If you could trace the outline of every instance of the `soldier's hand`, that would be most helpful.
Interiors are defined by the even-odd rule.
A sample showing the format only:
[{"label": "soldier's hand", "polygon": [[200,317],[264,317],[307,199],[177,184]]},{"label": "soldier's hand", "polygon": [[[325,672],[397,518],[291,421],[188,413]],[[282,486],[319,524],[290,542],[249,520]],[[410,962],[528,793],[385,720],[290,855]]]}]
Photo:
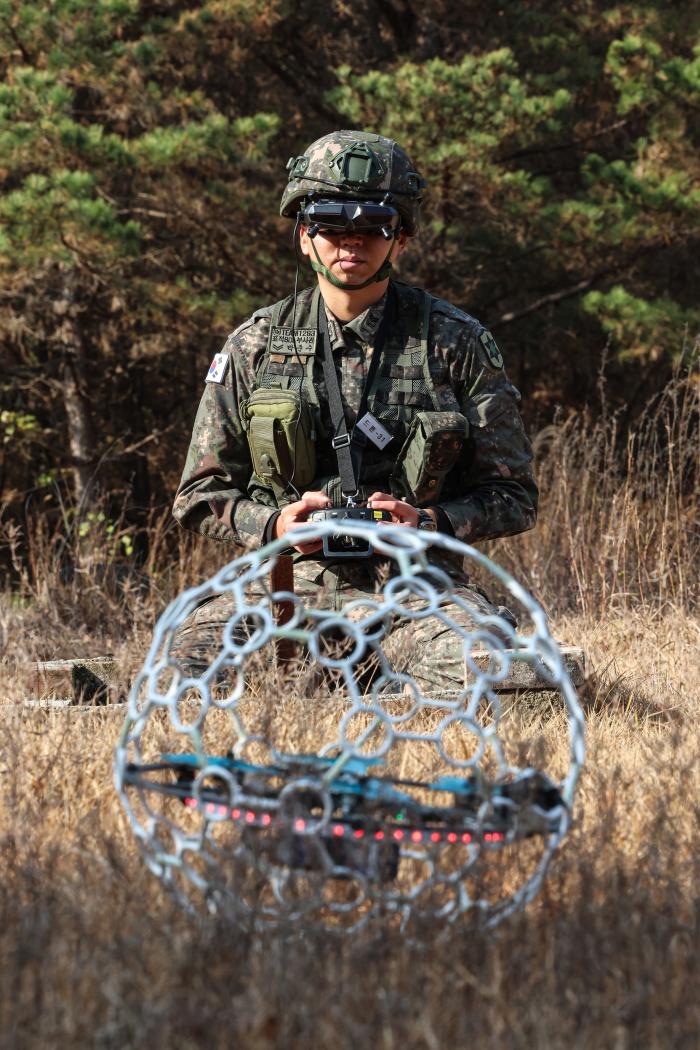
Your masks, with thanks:
[{"label": "soldier's hand", "polygon": [[391,514],[392,523],[416,528],[419,518],[419,514],[416,508],[386,493],[376,492],[368,498],[368,506],[374,509],[384,510]]},{"label": "soldier's hand", "polygon": [[[328,508],[332,503],[325,493],[318,491],[310,491],[305,493],[300,500],[287,505],[281,510],[274,527],[275,538],[280,538],[300,524],[306,521],[311,511]],[[322,549],[323,541],[319,539],[300,544],[294,545],[294,549],[303,554],[310,554]]]}]

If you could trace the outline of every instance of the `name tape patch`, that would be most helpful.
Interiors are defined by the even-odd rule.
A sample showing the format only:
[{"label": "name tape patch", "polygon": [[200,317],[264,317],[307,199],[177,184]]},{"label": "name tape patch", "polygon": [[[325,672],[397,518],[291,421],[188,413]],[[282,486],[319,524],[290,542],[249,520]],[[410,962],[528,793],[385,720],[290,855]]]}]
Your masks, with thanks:
[{"label": "name tape patch", "polygon": [[356,426],[378,449],[383,449],[392,439],[392,434],[387,431],[384,427],[370,412],[366,412],[361,419],[356,422]]},{"label": "name tape patch", "polygon": [[225,378],[229,363],[229,354],[222,352],[215,354],[204,382],[221,384]]},{"label": "name tape patch", "polygon": [[293,343],[291,327],[272,326],[270,336],[270,351],[279,354],[284,354],[309,356],[315,353],[317,333],[316,329],[295,329],[295,339]]}]

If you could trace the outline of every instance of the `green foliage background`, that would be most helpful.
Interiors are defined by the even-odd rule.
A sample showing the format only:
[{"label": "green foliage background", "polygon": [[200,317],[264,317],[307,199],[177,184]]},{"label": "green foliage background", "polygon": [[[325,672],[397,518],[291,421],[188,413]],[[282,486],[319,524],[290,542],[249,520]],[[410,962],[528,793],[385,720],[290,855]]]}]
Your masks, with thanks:
[{"label": "green foliage background", "polygon": [[153,505],[167,505],[178,478],[206,366],[228,331],[255,308],[290,292],[294,269],[289,223],[276,217],[288,157],[336,126],[364,127],[397,137],[429,180],[423,232],[407,257],[402,275],[454,301],[493,328],[532,425],[545,423],[555,411],[595,402],[601,363],[607,360],[609,408],[619,405],[628,421],[661,389],[674,365],[691,359],[700,326],[697,292],[700,267],[700,48],[696,6],[665,2],[607,3],[590,0],[478,3],[467,0],[328,0],[204,0],[0,0],[0,397],[0,499],[16,507],[31,497],[56,506],[62,483],[125,498],[135,521]]}]

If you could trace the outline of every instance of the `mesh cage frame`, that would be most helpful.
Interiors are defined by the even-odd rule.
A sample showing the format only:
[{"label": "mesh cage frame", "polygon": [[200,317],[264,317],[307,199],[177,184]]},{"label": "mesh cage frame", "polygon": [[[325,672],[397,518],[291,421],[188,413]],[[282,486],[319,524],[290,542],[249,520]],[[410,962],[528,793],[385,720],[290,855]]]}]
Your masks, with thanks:
[{"label": "mesh cage frame", "polygon": [[[474,909],[490,927],[535,898],[552,856],[569,828],[576,785],[585,756],[583,713],[544,611],[515,579],[480,552],[451,537],[371,523],[343,524],[343,534],[368,541],[396,570],[380,592],[363,602],[350,602],[344,612],[350,615],[363,603],[369,610],[360,630],[340,612],[309,607],[296,596],[271,592],[268,580],[278,557],[291,545],[337,533],[338,524],[313,523],[233,561],[209,580],[177,597],[158,619],[147,658],[131,689],[128,713],[115,751],[114,782],[146,863],[186,906],[193,907],[190,889],[198,891],[210,909],[260,923],[299,921],[352,930],[389,913],[404,924],[426,913],[450,924]],[[348,728],[354,718],[380,722],[384,740],[375,758],[379,767],[395,746],[433,746],[457,785],[480,773],[481,756],[488,748],[495,754],[501,779],[525,791],[540,771],[507,766],[499,734],[501,706],[497,688],[515,659],[532,665],[562,698],[568,725],[568,770],[557,784],[561,804],[540,828],[541,857],[523,883],[492,905],[467,887],[479,858],[522,842],[525,812],[537,812],[538,805],[485,796],[476,811],[466,814],[458,830],[414,823],[371,824],[374,840],[359,844],[357,827],[349,823],[345,853],[332,844],[340,818],[334,815],[342,792],[375,794],[362,802],[369,808],[402,798],[401,780],[390,781],[374,769]],[[338,724],[336,737],[318,751],[319,769],[309,765],[310,756],[282,756],[267,742],[282,787],[275,798],[250,789],[234,758],[230,770],[206,752],[201,739],[210,710],[225,711],[230,721],[234,755],[256,741],[239,714],[249,686],[245,664],[264,648],[302,639],[327,670],[342,677],[347,707]],[[492,646],[488,670],[473,666],[471,681],[455,696],[426,694],[412,677],[383,662],[384,621],[407,610],[406,597],[419,579],[428,610],[459,635],[466,655],[485,641]],[[185,738],[196,775],[187,805],[198,821],[195,830],[162,813],[144,786],[135,787],[128,772],[136,765],[154,760],[142,748],[150,724],[159,719],[173,738]],[[468,610],[476,629],[464,632],[441,609],[449,579],[427,559],[434,553],[456,555],[492,576],[530,617],[526,634],[474,607]],[[227,639],[201,678],[188,680],[168,661],[174,633],[203,599],[228,593],[235,607]],[[384,675],[393,676],[413,703],[413,714],[386,717],[381,692],[364,693],[355,678],[369,638]],[[394,835],[393,857],[424,872],[413,884],[398,891],[386,875],[393,863],[380,835]],[[478,739],[477,758],[457,761],[444,743],[448,728],[456,725]],[[346,622],[353,647],[344,657],[323,657],[319,641],[323,632]],[[229,877],[229,868],[266,882],[266,894],[260,902],[239,897]],[[287,853],[264,851],[258,829],[283,828],[291,845]],[[216,831],[221,822],[238,819],[242,829],[228,856],[217,846]],[[301,826],[289,804],[315,795],[316,825]],[[223,667],[234,672],[235,683],[223,705],[211,684]],[[195,721],[182,721],[179,706],[188,691],[199,696],[200,711]],[[516,831],[493,832],[493,814],[514,811]],[[327,886],[343,880],[359,887],[355,899],[345,892],[329,903]],[[235,628],[244,619],[256,626],[244,645],[235,642]],[[277,624],[274,609],[280,599],[292,604],[291,620]],[[438,860],[447,847],[464,855],[444,872]],[[423,714],[438,727],[416,731],[410,720]],[[204,784],[208,777],[216,781],[222,801],[212,802]],[[299,871],[315,887],[305,895],[298,892]],[[366,872],[352,867],[362,844]],[[486,704],[491,718],[482,724],[480,710]],[[250,604],[245,590],[254,587],[256,600]]]}]

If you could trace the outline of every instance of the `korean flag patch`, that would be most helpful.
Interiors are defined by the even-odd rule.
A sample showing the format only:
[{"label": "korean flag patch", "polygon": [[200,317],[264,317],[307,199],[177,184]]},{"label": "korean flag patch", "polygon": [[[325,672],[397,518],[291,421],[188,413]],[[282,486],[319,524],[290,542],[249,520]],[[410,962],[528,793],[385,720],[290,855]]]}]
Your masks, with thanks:
[{"label": "korean flag patch", "polygon": [[206,377],[205,382],[210,383],[216,383],[220,384],[224,381],[228,367],[229,361],[229,354],[221,352],[215,355],[210,366]]}]

